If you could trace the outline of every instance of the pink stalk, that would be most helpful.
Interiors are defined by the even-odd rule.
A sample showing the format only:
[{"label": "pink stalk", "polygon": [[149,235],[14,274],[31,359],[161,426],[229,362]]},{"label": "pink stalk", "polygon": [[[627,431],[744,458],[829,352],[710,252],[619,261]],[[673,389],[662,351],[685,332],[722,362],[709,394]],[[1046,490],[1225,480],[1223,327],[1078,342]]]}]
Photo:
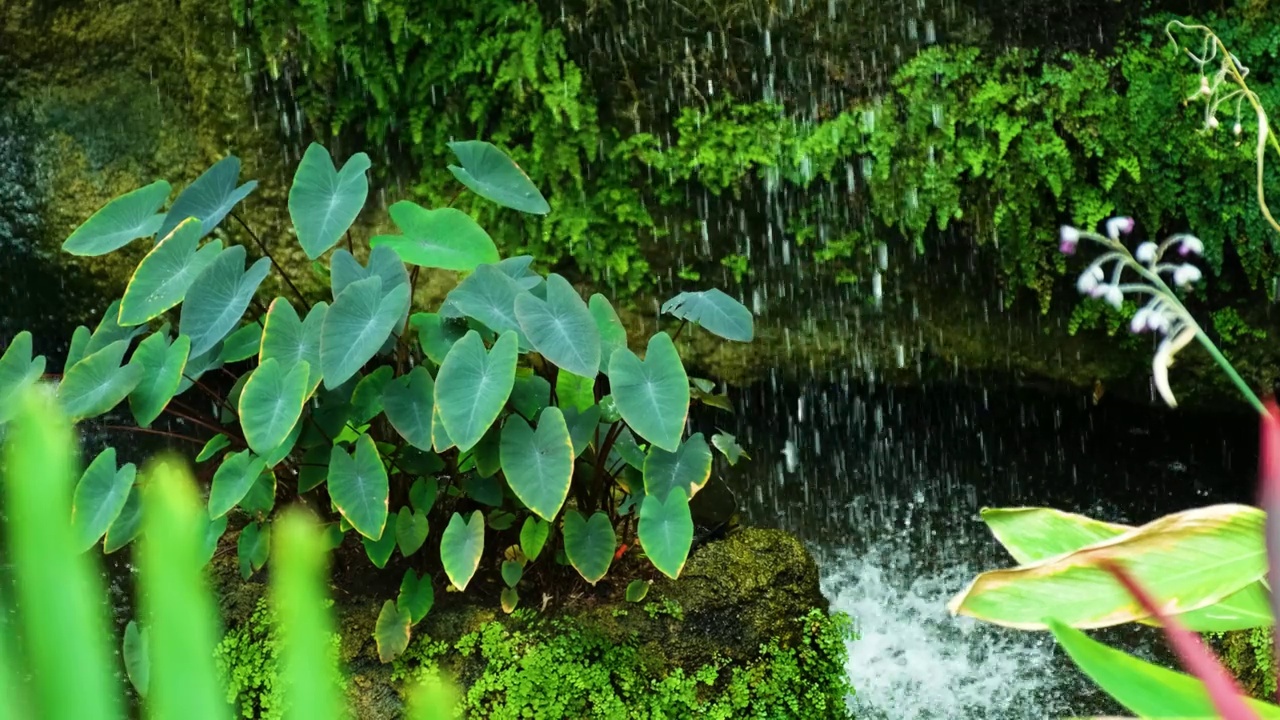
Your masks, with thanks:
[{"label": "pink stalk", "polygon": [[[1272,591],[1269,596],[1273,617],[1280,618],[1280,599],[1275,590],[1280,579],[1280,415],[1275,398],[1269,397],[1264,402],[1265,414],[1261,417],[1259,474],[1260,506],[1266,512],[1265,539],[1269,566],[1268,581]],[[1275,653],[1280,657],[1280,632],[1275,637]],[[1276,696],[1280,700],[1280,689]]]},{"label": "pink stalk", "polygon": [[1224,720],[1260,720],[1259,716],[1246,705],[1243,692],[1234,679],[1202,642],[1198,636],[1185,628],[1175,619],[1164,612],[1151,597],[1122,566],[1112,561],[1108,561],[1102,564],[1160,624],[1183,665],[1203,682],[1217,711]]}]

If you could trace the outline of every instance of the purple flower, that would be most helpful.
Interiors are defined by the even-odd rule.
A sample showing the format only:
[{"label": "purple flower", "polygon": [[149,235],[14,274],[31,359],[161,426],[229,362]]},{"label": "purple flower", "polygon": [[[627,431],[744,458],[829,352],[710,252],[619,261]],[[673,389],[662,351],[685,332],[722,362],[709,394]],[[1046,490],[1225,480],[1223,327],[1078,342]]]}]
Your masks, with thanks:
[{"label": "purple flower", "polygon": [[1182,236],[1178,248],[1179,254],[1185,257],[1189,255],[1194,255],[1198,256],[1203,254],[1204,248],[1203,242],[1195,236],[1189,235]]},{"label": "purple flower", "polygon": [[1080,238],[1079,230],[1071,226],[1063,225],[1060,230],[1060,244],[1059,249],[1063,254],[1070,255],[1074,254]]}]

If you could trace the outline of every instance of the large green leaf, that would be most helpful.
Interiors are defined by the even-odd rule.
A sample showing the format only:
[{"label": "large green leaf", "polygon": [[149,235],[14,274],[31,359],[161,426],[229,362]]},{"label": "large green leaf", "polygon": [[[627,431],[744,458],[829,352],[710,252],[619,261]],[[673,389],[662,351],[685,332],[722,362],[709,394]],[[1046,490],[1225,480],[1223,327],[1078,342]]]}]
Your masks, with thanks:
[{"label": "large green leaf", "polygon": [[500,205],[526,213],[544,215],[550,212],[550,206],[529,178],[506,154],[490,143],[481,141],[449,142],[450,148],[458,158],[461,166],[450,165],[449,169],[457,180],[477,194]]},{"label": "large green leaf", "polygon": [[657,447],[673,452],[678,449],[686,420],[690,397],[688,378],[671,337],[660,331],[650,339],[644,361],[626,348],[615,351],[610,361],[610,376],[611,393],[623,418],[634,431]]},{"label": "large green leaf", "polygon": [[[87,346],[91,339],[92,335],[86,326],[80,325],[74,331],[68,348],[68,352],[64,364],[64,368],[68,369],[73,366],[88,353],[86,352]],[[119,301],[115,301],[113,304],[117,318],[118,314]]]},{"label": "large green leaf", "polygon": [[139,487],[136,483],[130,491],[123,508],[115,520],[111,523],[103,540],[104,553],[109,554],[126,546],[138,535],[141,529],[142,504]]},{"label": "large green leaf", "polygon": [[381,538],[387,522],[388,513],[389,483],[385,467],[372,438],[368,434],[360,436],[355,445],[354,456],[335,445],[332,450],[327,482],[330,496],[334,504],[342,515],[361,535],[374,540]]},{"label": "large green leaf", "polygon": [[1267,569],[1263,537],[1264,513],[1256,508],[1239,505],[1217,505],[1173,514],[1068,554],[1054,556],[1016,568],[983,573],[948,604],[952,613],[969,615],[989,622],[1024,629],[1045,629],[1043,618],[1054,617],[1074,627],[1096,628],[1146,619],[1148,614],[1099,562],[1105,560],[1122,562],[1138,582],[1163,601],[1169,614],[1179,614],[1210,606],[1262,579]]},{"label": "large green leaf", "polygon": [[377,235],[368,241],[372,247],[386,246],[394,250],[405,263],[425,267],[456,271],[470,271],[484,263],[496,263],[500,260],[497,248],[490,237],[469,215],[455,208],[426,209],[410,201],[400,201],[390,206],[389,213],[403,235]]},{"label": "large green leaf", "polygon": [[218,354],[218,360],[224,363],[230,363],[239,362],[260,354],[263,325],[255,321],[244,325],[232,332],[225,339],[221,344],[221,348]]},{"label": "large green leaf", "polygon": [[163,333],[154,333],[140,343],[131,360],[131,364],[137,364],[141,369],[140,381],[129,395],[129,404],[138,425],[146,429],[158,417],[177,392],[189,354],[191,340],[182,334],[171,344]]},{"label": "large green leaf", "polygon": [[367,266],[359,263],[351,253],[344,249],[336,250],[331,259],[330,279],[333,296],[336,298],[352,283],[372,277],[382,278],[382,293],[386,295],[401,285],[410,285],[410,279],[404,264],[392,249],[385,247],[375,247],[370,252]]},{"label": "large green leaf", "polygon": [[595,322],[601,339],[601,364],[600,371],[607,373],[611,356],[615,350],[628,348],[627,333],[619,317],[607,298],[597,293],[589,297],[588,306]]},{"label": "large green leaf", "polygon": [[164,219],[164,214],[157,214],[172,190],[168,182],[159,180],[151,184],[134,190],[114,199],[95,213],[72,233],[62,245],[62,250],[72,255],[87,256],[96,256],[111,252],[138,238],[152,236],[159,230]]},{"label": "large green leaf", "polygon": [[183,371],[182,377],[175,395],[181,395],[193,386],[207,372],[221,368],[224,364],[220,358],[221,346],[216,346],[208,352],[201,355],[189,357]]},{"label": "large green leaf", "polygon": [[238,405],[240,423],[249,447],[257,454],[266,456],[283,443],[300,418],[307,395],[310,367],[305,360],[287,368],[273,358],[260,364],[250,375],[241,393]]},{"label": "large green leaf", "polygon": [[[1028,507],[996,509],[984,508],[981,512],[982,517],[999,541],[1020,564],[1032,563],[1075,551],[1133,530],[1131,526],[1102,522],[1085,516],[1047,508]],[[1259,580],[1213,604],[1175,615],[1184,626],[1199,632],[1217,632],[1270,626],[1273,621],[1265,583]],[[1150,619],[1143,623],[1154,624]]]},{"label": "large green leaf", "polygon": [[361,377],[352,394],[351,403],[352,409],[350,421],[353,425],[359,426],[370,422],[384,410],[383,395],[386,387],[392,379],[394,368],[389,365],[383,365],[378,367],[372,372]]},{"label": "large green leaf", "polygon": [[121,366],[121,362],[130,342],[122,340],[86,357],[65,373],[59,386],[57,393],[64,409],[73,420],[80,420],[97,416],[108,412],[126,398],[141,381],[143,369],[140,365],[133,363]]},{"label": "large green leaf", "polygon": [[520,547],[526,558],[532,563],[539,556],[548,538],[551,527],[550,523],[530,516],[526,518],[520,533]]},{"label": "large green leaf", "polygon": [[464,452],[471,449],[483,436],[500,414],[510,395],[514,385],[517,355],[517,339],[514,333],[504,332],[487,353],[479,334],[474,329],[452,347],[440,368],[435,385],[435,405],[448,436]]},{"label": "large green leaf", "polygon": [[616,546],[616,536],[608,516],[603,512],[596,512],[589,520],[585,520],[577,510],[570,510],[565,513],[563,527],[564,548],[569,562],[587,581],[593,585],[605,576],[612,562]]},{"label": "large green leaf", "polygon": [[211,167],[181,192],[171,207],[160,228],[158,234],[163,237],[190,217],[201,220],[200,238],[208,235],[238,203],[256,188],[258,181],[249,181],[237,188],[241,161],[234,156],[228,156]]},{"label": "large green leaf", "polygon": [[595,397],[594,393],[595,377],[585,378],[562,369],[557,371],[556,378],[555,392],[558,406],[564,409],[583,411],[595,405]]},{"label": "large green leaf", "polygon": [[329,308],[328,303],[320,302],[312,307],[305,320],[300,320],[291,303],[284,298],[276,298],[269,306],[265,321],[259,358],[261,363],[275,358],[283,367],[292,367],[302,362],[308,363],[310,370],[307,397],[315,392],[321,381],[322,375],[320,351],[323,322]]},{"label": "large green leaf", "polygon": [[662,312],[701,326],[705,329],[725,339],[742,342],[749,342],[755,337],[752,313],[742,304],[718,289],[713,288],[702,292],[682,292],[662,305]]},{"label": "large green leaf", "polygon": [[182,301],[193,282],[222,252],[221,241],[213,240],[197,250],[201,237],[199,220],[189,219],[176,227],[155,246],[140,262],[129,281],[120,305],[118,320],[121,325],[138,325],[158,316]]},{"label": "large green leaf", "polygon": [[123,510],[134,483],[137,468],[131,463],[117,469],[115,449],[109,447],[100,453],[85,470],[75,488],[72,506],[72,523],[74,528],[77,548],[85,551],[96,544]]},{"label": "large green leaf", "polygon": [[680,488],[689,499],[700,490],[709,479],[712,463],[711,451],[701,433],[696,433],[681,443],[675,454],[654,446],[650,448],[643,465],[644,489],[646,496],[666,497],[670,490]]},{"label": "large green leaf", "polygon": [[241,531],[237,540],[237,552],[241,574],[246,580],[256,571],[264,565],[269,555],[271,525],[254,521],[246,525]]},{"label": "large green leaf", "polygon": [[476,509],[468,522],[458,512],[454,512],[441,538],[441,560],[446,573],[451,582],[460,590],[464,590],[477,569],[483,551],[484,541],[484,515]]},{"label": "large green leaf", "polygon": [[519,499],[538,516],[549,521],[555,518],[567,497],[572,477],[574,456],[572,443],[564,417],[558,408],[548,406],[538,418],[536,431],[518,416],[510,416],[502,428],[500,450],[501,464],[508,484]]},{"label": "large green leaf", "polygon": [[367,199],[368,189],[367,172],[372,164],[366,153],[358,153],[350,157],[345,165],[338,172],[327,149],[316,143],[310,143],[296,171],[288,198],[288,208],[300,243],[308,258],[314,260],[334,246],[357,218]]},{"label": "large green leaf", "polygon": [[558,367],[585,378],[594,378],[599,371],[601,347],[600,334],[593,317],[587,305],[569,282],[559,275],[553,274],[547,278],[545,301],[528,293],[517,295],[515,302],[515,313],[521,328],[535,349]]},{"label": "large green leaf", "polygon": [[518,369],[516,378],[509,401],[510,405],[520,415],[532,419],[546,407],[550,405],[551,395],[551,386],[547,380],[528,369]]},{"label": "large green leaf", "polygon": [[383,392],[383,408],[388,421],[405,440],[418,449],[429,452],[432,448],[432,425],[434,414],[434,381],[425,367],[417,366],[406,375],[395,379],[388,383]]},{"label": "large green leaf", "polygon": [[374,635],[380,661],[388,664],[406,650],[409,642],[412,620],[408,609],[400,608],[394,601],[386,600],[375,623]]},{"label": "large green leaf", "polygon": [[243,246],[233,245],[223,252],[197,276],[188,291],[182,307],[179,325],[183,333],[192,339],[191,353],[199,355],[208,351],[237,326],[259,286],[271,269],[270,259],[260,258],[246,271],[244,267],[246,252]]},{"label": "large green leaf", "polygon": [[464,315],[479,321],[492,330],[499,333],[510,331],[516,332],[522,349],[531,347],[531,343],[521,328],[515,312],[516,301],[519,296],[527,294],[512,278],[493,265],[487,264],[479,267],[448,294],[446,303]]},{"label": "large green leaf", "polygon": [[[1123,706],[1143,718],[1170,720],[1196,718],[1216,718],[1218,714],[1203,682],[1194,677],[1152,664],[1101,644],[1063,622],[1050,619],[1046,625],[1076,664],[1107,693]],[[1280,707],[1251,699],[1245,702],[1264,719],[1280,720]]]},{"label": "large green leaf", "polygon": [[573,446],[574,458],[580,456],[591,442],[596,439],[596,434],[600,421],[600,411],[599,406],[593,404],[585,410],[578,411],[571,407],[567,407],[562,410],[569,430]]},{"label": "large green leaf", "polygon": [[43,374],[45,367],[45,357],[37,356],[33,359],[33,338],[29,331],[21,331],[16,336],[0,357],[0,424],[5,423],[18,406],[17,400],[23,388],[36,383]]},{"label": "large green leaf", "polygon": [[691,548],[694,528],[687,497],[682,487],[672,488],[664,500],[659,496],[648,494],[640,508],[638,528],[638,536],[646,554],[654,566],[670,578],[676,579],[682,570]]},{"label": "large green leaf", "polygon": [[213,477],[210,489],[208,506],[210,518],[218,518],[223,516],[243,500],[266,467],[266,461],[246,450],[226,455]]},{"label": "large green leaf", "polygon": [[345,288],[325,314],[321,334],[320,358],[326,388],[332,389],[344,383],[379,351],[408,309],[410,288],[407,284],[399,285],[384,297],[382,279],[378,277],[371,277],[351,283]]},{"label": "large green leaf", "polygon": [[368,557],[375,567],[383,569],[394,552],[397,543],[395,530],[392,523],[388,522],[385,526],[381,537],[375,540],[365,537],[360,538]]},{"label": "large green leaf", "polygon": [[[92,354],[109,345],[121,340],[130,340],[146,331],[148,327],[120,322],[120,300],[115,300],[107,307],[91,335],[81,349],[80,358]],[[64,365],[68,368],[75,364],[69,361]]]},{"label": "large green leaf", "polygon": [[543,278],[531,268],[534,257],[527,255],[505,258],[496,263],[496,267],[512,278],[521,289],[531,290],[544,282]]},{"label": "large green leaf", "polygon": [[409,613],[411,621],[414,625],[427,615],[434,603],[434,594],[430,574],[420,578],[412,569],[407,569],[403,577],[396,603],[399,608]]}]

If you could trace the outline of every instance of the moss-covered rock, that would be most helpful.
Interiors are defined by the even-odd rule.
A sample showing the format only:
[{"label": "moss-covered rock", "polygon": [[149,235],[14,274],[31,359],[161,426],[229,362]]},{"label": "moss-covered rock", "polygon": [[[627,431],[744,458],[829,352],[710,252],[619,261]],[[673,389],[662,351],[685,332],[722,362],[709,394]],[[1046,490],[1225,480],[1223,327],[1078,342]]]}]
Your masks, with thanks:
[{"label": "moss-covered rock", "polygon": [[[333,649],[346,669],[346,690],[356,718],[388,718],[401,716],[407,683],[440,676],[452,677],[463,688],[463,704],[470,717],[582,717],[601,718],[709,716],[727,718],[846,717],[845,643],[852,637],[848,617],[830,614],[819,590],[816,563],[795,537],[777,530],[741,529],[696,550],[679,581],[657,580],[642,603],[625,603],[619,585],[601,584],[599,594],[580,592],[542,608],[531,597],[526,607],[504,616],[495,597],[439,593],[438,605],[415,629],[409,651],[389,666],[379,663],[372,635],[375,618],[385,597],[337,593],[338,630]],[[274,639],[260,581],[240,581],[230,552],[214,561],[214,578],[221,591],[227,634],[218,651],[233,699],[245,717],[278,717]]]},{"label": "moss-covered rock", "polygon": [[1250,695],[1256,698],[1270,700],[1275,697],[1277,689],[1277,665],[1275,661],[1273,628],[1256,628],[1248,630],[1230,632],[1212,635],[1220,658],[1240,683],[1241,687]]}]

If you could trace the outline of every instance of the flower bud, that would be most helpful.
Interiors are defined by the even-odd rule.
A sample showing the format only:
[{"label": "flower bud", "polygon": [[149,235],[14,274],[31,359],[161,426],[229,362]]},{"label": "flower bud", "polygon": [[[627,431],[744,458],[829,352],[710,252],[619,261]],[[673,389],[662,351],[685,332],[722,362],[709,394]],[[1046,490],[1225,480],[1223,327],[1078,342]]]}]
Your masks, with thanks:
[{"label": "flower bud", "polygon": [[1064,254],[1070,255],[1074,254],[1077,245],[1080,237],[1079,230],[1071,226],[1065,225],[1060,228],[1060,243],[1059,250]]},{"label": "flower bud", "polygon": [[1241,123],[1237,121],[1233,127],[1233,134],[1238,137],[1242,134],[1243,129]]},{"label": "flower bud", "polygon": [[1089,295],[1099,285],[1099,280],[1092,272],[1086,271],[1079,276],[1077,283],[1077,289],[1083,295]]},{"label": "flower bud", "polygon": [[1207,121],[1207,125],[1210,130],[1216,129],[1219,127],[1220,123],[1216,116],[1210,116]]},{"label": "flower bud", "polygon": [[1183,264],[1176,268],[1174,272],[1173,279],[1176,285],[1183,287],[1198,281],[1202,278],[1202,274],[1199,268],[1193,265],[1187,264]]},{"label": "flower bud", "polygon": [[1115,285],[1107,285],[1105,293],[1104,300],[1115,309],[1120,309],[1123,304],[1123,294],[1119,287]]},{"label": "flower bud", "polygon": [[1149,329],[1149,317],[1153,312],[1148,308],[1144,307],[1137,312],[1132,319],[1130,325],[1131,332],[1137,334],[1145,332]]},{"label": "flower bud", "polygon": [[1198,256],[1203,254],[1204,248],[1203,242],[1198,237],[1187,235],[1181,238],[1178,248],[1179,254],[1185,257],[1190,255],[1194,255]]},{"label": "flower bud", "polygon": [[1135,258],[1140,262],[1146,264],[1152,263],[1155,259],[1157,248],[1156,244],[1152,242],[1143,242],[1138,247],[1135,253]]},{"label": "flower bud", "polygon": [[1208,96],[1212,95],[1212,90],[1208,78],[1203,75],[1200,78],[1200,86],[1199,91],[1201,95]]},{"label": "flower bud", "polygon": [[1118,240],[1121,234],[1128,234],[1134,229],[1135,223],[1132,217],[1122,216],[1110,218],[1106,224],[1108,236],[1113,240]]}]

